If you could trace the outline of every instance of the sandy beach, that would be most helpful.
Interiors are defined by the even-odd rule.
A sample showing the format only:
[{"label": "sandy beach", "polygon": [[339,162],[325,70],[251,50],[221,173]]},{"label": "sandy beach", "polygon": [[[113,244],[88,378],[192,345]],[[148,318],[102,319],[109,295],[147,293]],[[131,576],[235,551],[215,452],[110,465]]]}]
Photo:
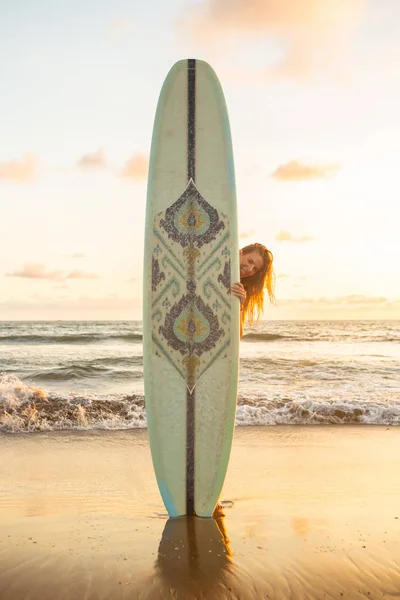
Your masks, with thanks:
[{"label": "sandy beach", "polygon": [[0,436],[0,600],[88,600],[181,598],[284,599],[400,598],[400,429],[395,427],[361,426],[294,426],[237,428],[222,497],[224,509],[215,519],[168,519],[158,491],[152,465],[146,430],[112,431],[77,431],[6,435]]}]

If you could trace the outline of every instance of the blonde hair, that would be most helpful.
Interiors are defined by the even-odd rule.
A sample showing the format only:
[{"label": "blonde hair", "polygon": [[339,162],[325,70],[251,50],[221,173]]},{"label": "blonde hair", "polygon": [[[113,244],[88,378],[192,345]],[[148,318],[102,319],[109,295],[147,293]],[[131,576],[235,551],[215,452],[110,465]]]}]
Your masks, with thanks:
[{"label": "blonde hair", "polygon": [[264,309],[264,290],[266,289],[271,303],[275,303],[275,297],[274,293],[275,283],[275,276],[273,268],[273,253],[260,243],[255,243],[242,248],[241,253],[246,254],[255,251],[263,258],[263,267],[253,275],[249,277],[241,278],[241,282],[244,287],[247,294],[246,300],[241,306],[241,335],[243,330],[246,317],[250,325],[262,316]]}]

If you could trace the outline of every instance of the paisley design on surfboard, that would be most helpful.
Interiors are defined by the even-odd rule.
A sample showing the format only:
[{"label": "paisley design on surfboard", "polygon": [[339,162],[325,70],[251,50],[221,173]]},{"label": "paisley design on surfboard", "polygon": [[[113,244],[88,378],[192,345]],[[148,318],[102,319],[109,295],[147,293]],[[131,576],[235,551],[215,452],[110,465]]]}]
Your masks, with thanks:
[{"label": "paisley design on surfboard", "polygon": [[161,281],[165,280],[165,273],[164,273],[160,270],[159,261],[153,255],[152,260],[152,291],[154,292],[157,288],[157,287],[161,282]]},{"label": "paisley design on surfboard", "polygon": [[[192,392],[198,380],[204,373],[226,349],[230,342],[227,313],[230,309],[230,301],[227,292],[227,283],[230,278],[229,225],[227,218],[210,205],[200,193],[191,179],[181,196],[169,207],[155,216],[153,230],[154,240],[152,294],[152,312],[162,316],[152,324],[153,352],[166,358],[178,371],[186,383],[188,390]],[[179,281],[180,294],[166,284],[164,288],[159,285],[161,281],[159,263],[163,264],[166,283],[172,276]]]},{"label": "paisley design on surfboard", "polygon": [[227,289],[228,293],[232,293],[230,288],[231,284],[231,277],[230,262],[226,262],[224,268],[224,272],[218,276],[218,281],[222,283],[225,287]]},{"label": "paisley design on surfboard", "polygon": [[192,244],[198,248],[214,240],[218,232],[225,227],[224,222],[220,220],[217,210],[210,205],[202,196],[197,189],[191,178],[185,190],[179,199],[165,211],[165,219],[160,219],[160,225],[168,235],[168,237],[179,244],[184,248]]}]

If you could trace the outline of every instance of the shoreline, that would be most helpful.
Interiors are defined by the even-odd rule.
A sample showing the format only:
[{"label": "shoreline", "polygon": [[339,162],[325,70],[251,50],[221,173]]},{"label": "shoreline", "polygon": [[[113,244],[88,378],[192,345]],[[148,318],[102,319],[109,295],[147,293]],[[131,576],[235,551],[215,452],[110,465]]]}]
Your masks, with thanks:
[{"label": "shoreline", "polygon": [[56,431],[0,435],[0,600],[106,599],[231,598],[245,599],[272,598],[279,600],[394,598],[400,593],[400,428],[384,425],[325,425],[236,427],[230,463],[222,494],[224,508],[217,519],[169,519],[156,486],[146,429],[124,430]]}]

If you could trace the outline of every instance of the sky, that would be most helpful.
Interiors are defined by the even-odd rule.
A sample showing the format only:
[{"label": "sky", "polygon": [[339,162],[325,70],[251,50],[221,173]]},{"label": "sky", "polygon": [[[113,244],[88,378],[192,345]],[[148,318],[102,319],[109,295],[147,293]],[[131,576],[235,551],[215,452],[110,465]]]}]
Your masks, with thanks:
[{"label": "sky", "polygon": [[264,319],[400,319],[400,76],[400,3],[396,0],[158,0],[146,3],[129,0],[71,0],[67,3],[56,0],[0,0],[0,275],[0,320],[29,320],[142,319],[142,273],[147,169],[155,111],[161,86],[172,64],[183,58],[200,58],[210,63],[221,81],[229,112],[234,149],[241,247],[258,240],[273,252],[276,278],[276,306],[266,303]]}]

